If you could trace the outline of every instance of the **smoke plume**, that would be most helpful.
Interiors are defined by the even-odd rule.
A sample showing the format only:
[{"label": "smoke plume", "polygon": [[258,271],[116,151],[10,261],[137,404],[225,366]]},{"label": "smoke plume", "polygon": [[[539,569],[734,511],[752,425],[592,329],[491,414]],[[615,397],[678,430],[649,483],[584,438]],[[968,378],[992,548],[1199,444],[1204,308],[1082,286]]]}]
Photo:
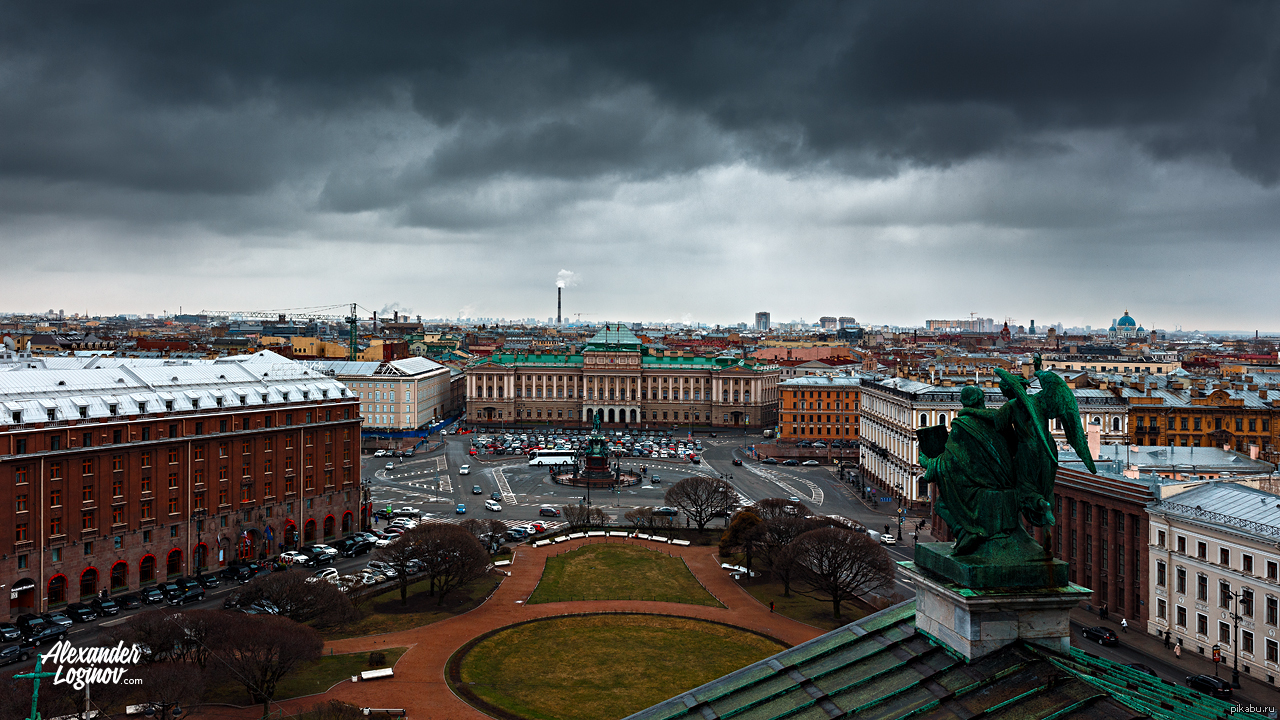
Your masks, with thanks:
[{"label": "smoke plume", "polygon": [[578,278],[574,272],[563,269],[557,273],[556,287],[561,288],[569,287],[577,283]]}]

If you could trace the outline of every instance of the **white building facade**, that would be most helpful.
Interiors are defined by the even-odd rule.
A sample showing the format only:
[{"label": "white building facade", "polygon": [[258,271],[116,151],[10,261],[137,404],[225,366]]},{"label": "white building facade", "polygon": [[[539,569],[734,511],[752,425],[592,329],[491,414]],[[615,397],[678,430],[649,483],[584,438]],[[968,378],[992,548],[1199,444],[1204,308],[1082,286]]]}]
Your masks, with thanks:
[{"label": "white building facade", "polygon": [[[1162,499],[1150,508],[1149,568],[1150,606],[1148,632],[1155,634],[1171,633],[1173,642],[1181,641],[1184,652],[1198,652],[1208,656],[1217,644],[1229,669],[1238,655],[1241,677],[1249,676],[1274,687],[1280,674],[1280,496],[1235,483],[1211,482],[1199,484],[1161,486]],[[1238,607],[1239,627],[1232,621]]]},{"label": "white building facade", "polygon": [[398,431],[416,430],[445,418],[457,409],[451,389],[451,372],[448,367],[421,357],[414,357],[384,362],[316,361],[308,364],[342,382],[359,398],[365,428]]}]

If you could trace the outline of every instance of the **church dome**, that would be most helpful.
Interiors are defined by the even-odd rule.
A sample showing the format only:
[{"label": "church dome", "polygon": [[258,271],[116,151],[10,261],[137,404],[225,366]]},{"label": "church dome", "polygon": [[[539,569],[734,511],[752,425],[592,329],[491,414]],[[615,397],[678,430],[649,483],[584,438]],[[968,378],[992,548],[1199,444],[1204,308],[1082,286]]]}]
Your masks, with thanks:
[{"label": "church dome", "polygon": [[1127,310],[1126,310],[1123,316],[1116,323],[1118,327],[1134,327],[1137,325],[1135,320],[1130,316]]}]

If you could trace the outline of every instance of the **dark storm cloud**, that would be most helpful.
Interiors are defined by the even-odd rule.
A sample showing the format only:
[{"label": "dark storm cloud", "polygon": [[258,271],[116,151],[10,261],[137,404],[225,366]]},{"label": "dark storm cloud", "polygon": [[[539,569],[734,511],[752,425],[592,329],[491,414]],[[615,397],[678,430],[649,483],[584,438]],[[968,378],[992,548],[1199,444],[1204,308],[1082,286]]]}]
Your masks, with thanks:
[{"label": "dark storm cloud", "polygon": [[1053,151],[1053,133],[1084,129],[1124,131],[1159,158],[1204,154],[1227,157],[1239,171],[1269,184],[1280,174],[1275,10],[1263,3],[720,3],[511,3],[436,4],[182,3],[8,4],[0,28],[7,69],[0,109],[0,171],[7,175],[107,183],[177,192],[248,193],[308,171],[339,172],[357,148],[306,125],[307,119],[394,107],[404,96],[425,122],[453,133],[402,171],[409,192],[437,183],[501,174],[561,178],[612,175],[648,177],[740,160],[789,169],[818,166],[862,174],[891,174],[904,165],[942,166],[987,154]]}]

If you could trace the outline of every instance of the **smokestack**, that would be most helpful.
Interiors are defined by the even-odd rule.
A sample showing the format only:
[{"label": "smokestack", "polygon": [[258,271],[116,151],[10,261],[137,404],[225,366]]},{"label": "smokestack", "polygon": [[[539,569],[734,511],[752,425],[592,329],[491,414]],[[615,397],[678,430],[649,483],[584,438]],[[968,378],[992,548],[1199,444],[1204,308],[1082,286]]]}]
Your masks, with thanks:
[{"label": "smokestack", "polygon": [[559,327],[562,323],[562,316],[561,312],[562,308],[562,294],[563,288],[558,286],[557,289],[557,310],[556,323]]}]

